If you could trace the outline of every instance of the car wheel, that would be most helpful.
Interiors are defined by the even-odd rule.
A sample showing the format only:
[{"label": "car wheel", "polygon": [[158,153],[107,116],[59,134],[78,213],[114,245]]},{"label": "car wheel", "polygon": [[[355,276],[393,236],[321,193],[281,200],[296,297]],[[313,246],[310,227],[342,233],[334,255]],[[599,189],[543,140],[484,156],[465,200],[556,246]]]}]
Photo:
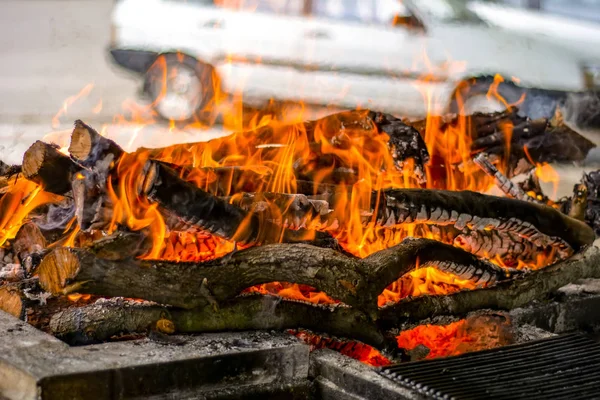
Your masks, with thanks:
[{"label": "car wheel", "polygon": [[487,96],[490,86],[493,82],[493,78],[477,78],[463,81],[458,85],[453,94],[450,103],[449,112],[469,115],[478,112],[494,112],[506,110],[505,102],[511,104],[518,102],[523,90],[511,83],[500,83],[497,88],[497,93],[502,97],[503,101],[495,96]]},{"label": "car wheel", "polygon": [[206,120],[210,112],[209,108],[214,101],[214,69],[209,65],[201,62],[191,57],[180,54],[164,54],[159,56],[146,73],[145,89],[152,101],[152,106],[159,116],[165,119],[177,122],[185,122],[195,120]]}]

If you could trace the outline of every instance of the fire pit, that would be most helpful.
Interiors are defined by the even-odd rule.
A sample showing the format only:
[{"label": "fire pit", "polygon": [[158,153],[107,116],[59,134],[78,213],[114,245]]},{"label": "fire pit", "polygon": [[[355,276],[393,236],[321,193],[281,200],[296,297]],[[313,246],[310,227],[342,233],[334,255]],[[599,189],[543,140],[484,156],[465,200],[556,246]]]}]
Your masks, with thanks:
[{"label": "fire pit", "polygon": [[[328,356],[315,356],[310,374],[308,347],[297,343],[295,335],[315,349],[328,348],[377,367],[396,362],[459,354],[523,341],[523,327],[560,311],[548,308],[545,301],[562,287],[583,278],[600,278],[600,253],[595,246],[597,180],[595,174],[587,175],[570,198],[556,203],[546,197],[538,185],[550,162],[581,161],[593,145],[559,120],[529,120],[512,107],[507,112],[406,121],[385,114],[363,110],[337,113],[316,121],[288,124],[273,121],[256,129],[209,141],[129,153],[82,121],[76,121],[68,150],[39,141],[25,153],[22,166],[3,166],[0,205],[0,244],[4,245],[0,292],[0,309],[75,347],[67,346],[22,324],[16,326],[62,354],[59,370],[28,368],[21,345],[2,360],[31,377],[27,391],[39,386],[43,398],[85,397],[87,390],[70,391],[100,371],[133,380],[152,379],[163,355],[173,366],[172,378],[145,390],[98,375],[98,386],[126,397],[196,389],[200,384],[205,395],[227,387],[235,398],[238,389],[250,385],[256,393],[294,393],[300,398],[310,397],[309,376],[326,389],[331,382]],[[218,343],[214,353],[198,351],[208,343]],[[527,180],[517,185],[510,178],[529,173]],[[504,196],[480,194],[495,186]],[[110,368],[115,353],[127,359]],[[267,363],[291,365],[278,372]],[[71,380],[82,363],[92,365]],[[9,397],[15,397],[10,385],[0,387]],[[206,372],[221,361],[230,367]],[[47,363],[52,357],[42,354],[36,362]],[[153,361],[143,359],[144,350],[152,353]],[[195,373],[183,373],[188,364]]]}]

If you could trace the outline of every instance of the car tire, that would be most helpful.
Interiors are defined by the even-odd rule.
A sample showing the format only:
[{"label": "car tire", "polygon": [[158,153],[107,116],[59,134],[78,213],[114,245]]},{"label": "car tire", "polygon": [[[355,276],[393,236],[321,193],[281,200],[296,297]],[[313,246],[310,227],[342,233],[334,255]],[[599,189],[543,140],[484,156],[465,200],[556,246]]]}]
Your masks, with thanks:
[{"label": "car tire", "polygon": [[[452,95],[450,102],[449,111],[453,113],[470,115],[475,112],[487,112],[502,111],[506,108],[501,100],[494,97],[488,98],[487,94],[494,81],[493,77],[485,77],[483,78],[475,78],[461,81],[457,86]],[[497,92],[508,104],[513,104],[518,102],[524,90],[515,85],[511,82],[503,82],[498,85]]]},{"label": "car tire", "polygon": [[215,101],[215,87],[216,75],[213,67],[194,58],[180,53],[169,53],[160,55],[148,69],[145,75],[144,90],[150,97],[154,111],[163,119],[180,123],[197,121],[206,122],[210,119]]}]

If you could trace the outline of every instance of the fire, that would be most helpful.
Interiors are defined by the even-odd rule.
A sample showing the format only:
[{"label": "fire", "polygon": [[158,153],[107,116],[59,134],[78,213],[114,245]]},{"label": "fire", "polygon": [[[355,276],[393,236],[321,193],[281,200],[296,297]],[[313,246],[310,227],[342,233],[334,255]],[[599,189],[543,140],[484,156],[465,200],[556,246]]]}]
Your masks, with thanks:
[{"label": "fire", "polygon": [[61,197],[44,191],[41,186],[23,178],[19,178],[10,184],[9,190],[0,197],[0,246],[4,245],[7,240],[14,238],[22,224],[26,222],[28,215],[36,208],[44,204],[53,203],[60,201]]},{"label": "fire", "polygon": [[345,355],[358,360],[369,365],[378,367],[390,365],[391,361],[380,353],[378,350],[366,344],[354,341],[346,341],[339,339],[321,336],[305,330],[290,330],[289,332],[310,345],[312,351],[318,349],[327,348],[335,350]]},{"label": "fire", "polygon": [[402,331],[397,337],[398,346],[410,353],[419,346],[428,353],[425,358],[429,359],[441,357],[445,357],[507,345],[512,343],[513,339],[509,320],[503,316],[497,315],[484,315],[471,317],[445,325],[420,325],[413,329]]},{"label": "fire", "polygon": [[[328,231],[350,253],[362,258],[397,244],[407,237],[439,238],[439,233],[427,225],[406,224],[389,229],[380,229],[369,216],[372,192],[386,189],[419,187],[488,192],[495,182],[472,163],[470,121],[468,116],[460,115],[456,123],[450,124],[442,117],[435,115],[433,93],[422,89],[424,99],[430,110],[424,123],[423,137],[432,158],[425,171],[427,180],[424,185],[416,176],[413,165],[407,161],[399,171],[388,146],[389,135],[370,126],[352,126],[341,120],[329,125],[315,124],[308,133],[299,122],[306,119],[305,105],[283,106],[272,103],[266,110],[247,112],[241,105],[241,94],[228,95],[222,92],[217,76],[212,76],[214,99],[201,110],[200,114],[211,117],[190,121],[183,129],[207,127],[219,115],[225,127],[244,131],[219,139],[189,145],[183,150],[170,148],[152,154],[152,158],[182,166],[181,177],[209,192],[236,202],[236,194],[241,192],[297,194],[300,180],[313,182],[313,194],[319,195],[321,185],[336,185],[335,202],[329,205],[336,223],[322,227],[318,221],[307,221],[306,228]],[[150,149],[121,157],[115,166],[114,179],[108,179],[107,191],[112,204],[112,222],[107,232],[112,232],[122,224],[133,230],[143,230],[151,234],[153,246],[145,258],[178,261],[202,261],[217,258],[240,248],[234,241],[221,239],[204,232],[170,232],[157,206],[140,195],[139,178],[143,174]],[[383,306],[410,296],[451,293],[463,289],[475,289],[474,285],[455,276],[429,268],[420,268],[400,278],[380,294],[378,304]],[[124,113],[115,117],[112,122],[132,127],[130,146],[145,127],[160,122],[157,113],[152,109],[167,93],[167,82],[177,70],[169,70],[165,56],[159,56],[153,66],[161,89],[148,107],[129,100],[123,104]],[[0,245],[13,236],[29,211],[38,205],[52,200],[48,194],[26,182],[11,195],[5,195],[0,206],[14,212],[2,213]],[[304,285],[276,282],[257,286],[248,290],[322,304],[330,304],[336,301]],[[552,260],[553,254],[541,254],[532,266],[519,261],[495,258],[490,261],[506,267],[535,268],[543,266]],[[92,91],[94,84],[88,84],[76,95],[67,99],[53,120],[55,126],[69,106]],[[501,102],[508,108],[513,107],[497,91],[504,79],[497,74],[486,95]],[[536,170],[536,175],[543,181],[557,182],[557,176],[549,165],[541,165]],[[255,144],[256,130],[270,130],[271,140],[267,143]],[[506,124],[503,128],[505,132],[505,155],[509,156],[512,125]],[[440,68],[457,69],[465,67],[461,62],[450,61]],[[178,123],[169,120],[169,131],[176,135]],[[72,245],[78,232],[74,229],[65,244]],[[101,111],[103,104],[101,99],[91,111],[96,114]],[[432,70],[436,68],[424,54],[422,61]],[[26,197],[24,193],[31,193],[27,205],[16,205]],[[187,56],[177,52],[176,58],[181,61]],[[432,75],[422,77],[423,82],[432,79]]]},{"label": "fire", "polygon": [[251,287],[242,292],[244,293],[276,294],[282,297],[295,300],[309,302],[315,304],[335,304],[339,302],[326,295],[325,293],[316,291],[316,289],[307,285],[303,285],[294,283],[282,282],[272,282]]},{"label": "fire", "polygon": [[451,274],[429,267],[415,270],[402,277],[388,286],[378,298],[378,306],[382,307],[386,305],[395,303],[407,297],[411,297],[429,294],[438,295],[453,293],[465,289],[474,289],[478,286],[467,280],[462,280]]}]

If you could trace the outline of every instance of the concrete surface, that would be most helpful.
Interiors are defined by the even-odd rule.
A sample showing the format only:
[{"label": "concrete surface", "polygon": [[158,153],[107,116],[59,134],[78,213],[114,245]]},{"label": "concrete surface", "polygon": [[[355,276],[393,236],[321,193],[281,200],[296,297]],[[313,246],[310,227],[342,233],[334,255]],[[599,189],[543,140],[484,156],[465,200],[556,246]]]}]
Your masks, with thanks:
[{"label": "concrete surface", "polygon": [[[107,49],[110,34],[109,19],[114,0],[1,0],[0,5],[0,53],[2,57],[0,64],[0,123],[36,123],[50,125],[51,121],[68,97],[76,95],[88,84],[94,85],[88,96],[71,105],[61,120],[71,124],[73,119],[77,118],[107,122],[111,121],[113,116],[121,112],[122,101],[135,97],[140,81],[114,68],[107,60]],[[102,99],[102,109],[97,105]]]},{"label": "concrete surface", "polygon": [[309,347],[290,335],[283,333],[257,332],[222,333],[182,336],[183,345],[167,345],[146,339],[77,347],[70,347],[54,338],[5,313],[0,310],[0,398],[24,400],[35,399],[109,399],[151,395],[180,390],[195,390],[199,398],[203,391],[226,391],[235,386],[246,385],[250,391],[255,385],[264,389],[267,384],[276,392],[278,386],[287,391],[289,385],[307,379],[309,368]]}]

